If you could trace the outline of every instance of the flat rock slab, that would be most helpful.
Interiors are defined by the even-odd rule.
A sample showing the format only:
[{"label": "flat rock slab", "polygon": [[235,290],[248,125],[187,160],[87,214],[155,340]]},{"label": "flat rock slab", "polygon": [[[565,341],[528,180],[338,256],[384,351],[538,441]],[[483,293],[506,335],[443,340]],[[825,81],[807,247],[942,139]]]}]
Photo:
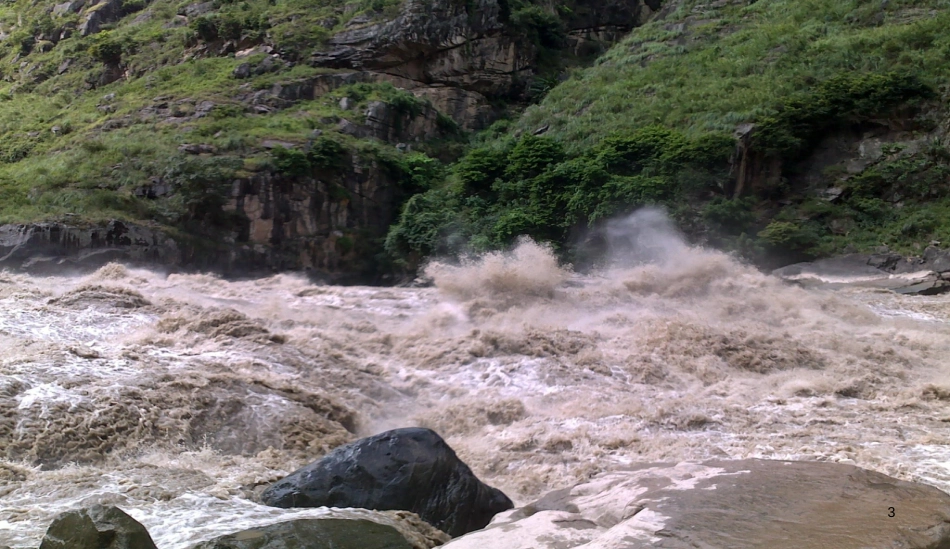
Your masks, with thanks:
[{"label": "flat rock slab", "polygon": [[509,549],[638,549],[642,548],[819,549],[950,549],[950,495],[932,487],[899,480],[854,466],[832,463],[753,460],[671,464],[647,464],[631,470],[608,473],[573,488],[552,492],[533,504],[498,515],[486,529],[466,535],[443,546],[447,549],[484,549],[491,546]]},{"label": "flat rock slab", "polygon": [[942,251],[928,248],[927,252],[923,258],[909,259],[893,254],[880,255],[850,254],[811,262],[794,264],[773,271],[774,275],[788,281],[811,287],[839,288],[844,287],[862,287],[886,289],[900,293],[929,295],[950,291],[950,252]]},{"label": "flat rock slab", "polygon": [[246,530],[198,544],[192,549],[414,549],[414,546],[393,527],[366,520],[332,519],[299,519]]}]

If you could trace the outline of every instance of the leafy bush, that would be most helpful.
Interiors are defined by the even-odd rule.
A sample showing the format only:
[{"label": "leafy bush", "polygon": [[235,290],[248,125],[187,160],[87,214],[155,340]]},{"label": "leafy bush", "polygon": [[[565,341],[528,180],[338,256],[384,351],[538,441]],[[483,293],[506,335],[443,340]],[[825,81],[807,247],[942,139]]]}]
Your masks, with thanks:
[{"label": "leafy bush", "polygon": [[97,60],[108,65],[118,65],[121,61],[123,50],[121,43],[113,37],[109,31],[103,31],[94,36],[93,44],[89,47],[89,52],[92,57]]},{"label": "leafy bush", "polygon": [[189,23],[189,27],[194,31],[200,40],[207,42],[212,42],[218,39],[219,35],[218,22],[217,17],[210,15],[203,15],[196,18]]},{"label": "leafy bush", "polygon": [[813,146],[819,133],[829,128],[845,123],[854,123],[884,114],[896,107],[916,99],[926,99],[934,96],[934,91],[916,76],[896,73],[867,73],[863,74],[843,74],[820,83],[811,90],[794,95],[777,108],[775,113],[759,120],[753,138],[753,145],[763,151],[780,154],[785,158],[795,158]]},{"label": "leafy bush", "polygon": [[199,157],[188,155],[177,155],[168,160],[162,179],[172,184],[180,194],[186,210],[183,214],[183,221],[195,220],[200,221],[220,222],[224,213],[221,208],[226,202],[235,173],[242,165],[242,160],[234,157]]},{"label": "leafy bush", "polygon": [[342,169],[346,155],[346,150],[340,143],[335,140],[325,136],[321,136],[314,140],[311,144],[307,154],[307,158],[310,164],[314,169],[332,172],[338,170]]},{"label": "leafy bush", "polygon": [[290,149],[282,147],[276,147],[270,152],[274,158],[273,164],[278,173],[289,176],[305,176],[310,174],[312,170],[311,163],[306,153],[295,149]]},{"label": "leafy bush", "polygon": [[758,233],[758,237],[767,245],[775,249],[809,253],[819,242],[819,237],[813,229],[802,224],[785,221],[774,221]]}]

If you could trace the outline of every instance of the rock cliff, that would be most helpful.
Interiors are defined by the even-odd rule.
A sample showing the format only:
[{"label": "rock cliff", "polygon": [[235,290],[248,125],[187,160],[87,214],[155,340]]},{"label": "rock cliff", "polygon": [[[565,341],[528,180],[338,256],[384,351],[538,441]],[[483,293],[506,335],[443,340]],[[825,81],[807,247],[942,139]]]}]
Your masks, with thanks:
[{"label": "rock cliff", "polygon": [[[226,271],[299,269],[343,280],[375,270],[382,240],[405,198],[421,190],[415,154],[432,171],[431,157],[454,158],[467,132],[485,128],[500,117],[518,112],[568,65],[585,62],[652,17],[661,6],[659,0],[572,1],[558,7],[505,0],[419,0],[325,7],[305,17],[326,16],[303,25],[255,1],[242,11],[206,2],[169,9],[164,2],[101,2],[58,4],[47,13],[27,11],[38,23],[13,25],[25,38],[14,60],[20,67],[6,77],[17,98],[48,88],[54,93],[84,82],[76,92],[91,113],[73,121],[64,107],[50,130],[7,135],[25,141],[1,148],[13,163],[0,178],[23,181],[39,176],[37,185],[18,188],[12,202],[29,205],[5,214],[3,265],[36,270],[65,264],[93,266],[100,260],[120,259]],[[84,169],[51,173],[38,163],[45,150],[54,160],[70,154]],[[316,141],[336,142],[330,169],[312,156]],[[88,221],[83,211],[115,210],[115,222]],[[63,188],[74,189],[80,201],[60,196]],[[195,83],[188,64],[195,65],[195,75],[207,82]],[[129,238],[115,240],[116,226]],[[87,54],[72,54],[80,46]]]}]

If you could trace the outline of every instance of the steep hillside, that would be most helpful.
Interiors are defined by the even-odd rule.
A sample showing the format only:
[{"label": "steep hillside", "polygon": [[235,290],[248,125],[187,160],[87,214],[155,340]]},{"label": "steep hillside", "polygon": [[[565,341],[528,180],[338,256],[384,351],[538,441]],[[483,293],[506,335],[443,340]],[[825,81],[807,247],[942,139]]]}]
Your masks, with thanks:
[{"label": "steep hillside", "polygon": [[523,0],[218,0],[203,2],[124,0],[18,1],[0,6],[0,225],[0,256],[9,262],[25,249],[126,245],[129,256],[221,268],[304,268],[329,273],[351,273],[373,269],[384,234],[404,198],[442,180],[442,161],[460,154],[466,132],[484,127],[552,87],[563,68],[592,59],[660,7],[652,0],[571,1],[553,4]]},{"label": "steep hillside", "polygon": [[685,0],[666,4],[653,21],[635,30],[587,69],[578,70],[511,125],[496,125],[454,168],[443,186],[410,199],[387,241],[388,249],[410,264],[427,253],[504,246],[520,233],[556,243],[572,261],[596,261],[601,221],[644,204],[664,204],[691,238],[734,250],[763,263],[774,264],[851,250],[884,247],[915,254],[934,241],[950,244],[950,156],[946,102],[950,70],[950,3],[945,0],[752,0]]}]

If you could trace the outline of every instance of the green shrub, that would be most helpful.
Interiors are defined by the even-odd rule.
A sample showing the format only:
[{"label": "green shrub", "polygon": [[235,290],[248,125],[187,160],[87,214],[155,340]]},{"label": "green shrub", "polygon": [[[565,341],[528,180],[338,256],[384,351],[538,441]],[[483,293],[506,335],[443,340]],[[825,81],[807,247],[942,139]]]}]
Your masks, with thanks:
[{"label": "green shrub", "polygon": [[302,151],[280,147],[275,147],[271,152],[273,159],[273,165],[277,172],[284,175],[294,177],[305,176],[310,175],[312,169],[310,161],[307,154]]},{"label": "green shrub", "polygon": [[199,157],[188,155],[175,155],[168,160],[163,175],[163,180],[169,182],[180,193],[185,211],[182,215],[182,221],[201,221],[220,222],[224,214],[222,207],[226,202],[231,183],[235,176],[235,172],[243,166],[240,158],[215,156],[209,157]]},{"label": "green shrub", "polygon": [[710,228],[722,234],[737,235],[744,233],[755,222],[755,215],[752,209],[755,203],[755,198],[749,197],[734,199],[719,196],[704,205],[701,211],[701,216]]},{"label": "green shrub", "polygon": [[819,237],[813,229],[802,224],[784,221],[774,221],[758,233],[758,237],[768,246],[774,249],[796,252],[808,253],[819,244]]},{"label": "green shrub", "polygon": [[508,155],[505,174],[510,180],[527,179],[540,175],[549,167],[558,163],[565,159],[565,153],[563,147],[558,141],[548,138],[529,135],[521,138]]},{"label": "green shrub", "polygon": [[219,35],[218,22],[218,17],[211,15],[203,15],[196,18],[189,23],[189,28],[194,31],[200,40],[207,42],[212,42],[218,39]]},{"label": "green shrub", "polygon": [[90,55],[96,60],[108,65],[117,65],[121,63],[123,48],[120,42],[115,39],[109,31],[104,31],[95,35],[93,43],[89,49]]},{"label": "green shrub", "polygon": [[505,151],[486,147],[471,150],[453,166],[453,173],[462,186],[463,195],[476,195],[487,196],[492,193],[492,184],[505,172],[506,159],[507,155]]},{"label": "green shrub", "polygon": [[814,146],[820,133],[829,128],[846,123],[855,123],[887,113],[896,107],[914,100],[927,99],[934,96],[934,91],[914,75],[891,73],[867,73],[863,74],[844,74],[822,82],[810,90],[794,95],[780,105],[772,115],[759,119],[753,138],[753,145],[760,150],[782,155],[785,159],[794,159]]},{"label": "green shrub", "polygon": [[307,156],[307,160],[314,169],[331,172],[339,170],[343,168],[346,157],[346,150],[339,142],[331,138],[324,136],[320,136],[311,143]]}]

